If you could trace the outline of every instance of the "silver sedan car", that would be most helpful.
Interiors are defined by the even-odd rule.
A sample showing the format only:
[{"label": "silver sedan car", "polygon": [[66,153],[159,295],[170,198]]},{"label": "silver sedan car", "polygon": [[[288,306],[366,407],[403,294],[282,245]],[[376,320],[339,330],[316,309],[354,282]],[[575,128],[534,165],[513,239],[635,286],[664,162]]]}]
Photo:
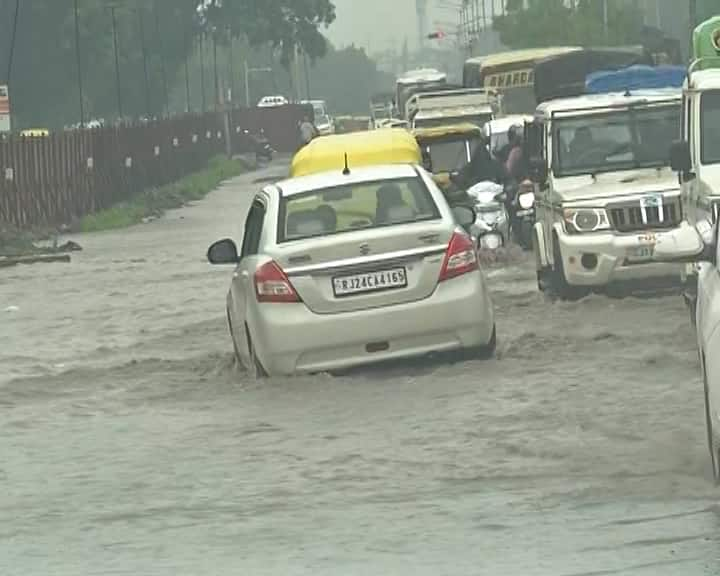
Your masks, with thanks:
[{"label": "silver sedan car", "polygon": [[462,227],[474,222],[473,210],[462,208],[451,209],[428,173],[418,166],[388,165],[325,173],[279,182],[257,193],[248,214],[240,253],[232,240],[220,240],[207,251],[210,263],[236,265],[227,301],[227,314],[236,355],[244,366],[260,375],[285,375],[339,370],[364,364],[443,351],[470,350],[480,356],[492,356],[496,343],[494,312],[472,239]]}]

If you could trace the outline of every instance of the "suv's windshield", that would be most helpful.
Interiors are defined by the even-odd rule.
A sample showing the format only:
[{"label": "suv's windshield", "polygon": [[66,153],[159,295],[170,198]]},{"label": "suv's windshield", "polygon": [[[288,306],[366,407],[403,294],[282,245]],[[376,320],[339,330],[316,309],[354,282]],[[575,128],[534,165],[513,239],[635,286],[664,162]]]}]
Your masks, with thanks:
[{"label": "suv's windshield", "polygon": [[357,183],[327,188],[283,198],[280,205],[278,243],[357,230],[409,223],[439,218],[439,213],[430,193],[419,177]]},{"label": "suv's windshield", "polygon": [[710,91],[702,95],[701,104],[701,160],[702,164],[715,164],[720,163],[720,91]]},{"label": "suv's windshield", "polygon": [[554,174],[560,177],[645,167],[669,166],[671,144],[680,134],[681,110],[679,103],[675,105],[665,105],[631,109],[569,119],[557,120],[553,134],[554,162]]}]

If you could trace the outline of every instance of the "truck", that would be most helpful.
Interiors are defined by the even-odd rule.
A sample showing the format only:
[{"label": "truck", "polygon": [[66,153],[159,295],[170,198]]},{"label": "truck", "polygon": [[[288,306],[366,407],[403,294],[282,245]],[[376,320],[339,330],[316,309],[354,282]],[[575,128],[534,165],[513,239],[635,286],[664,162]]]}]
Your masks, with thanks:
[{"label": "truck", "polygon": [[[526,149],[535,197],[536,220],[532,233],[539,289],[558,299],[575,299],[618,282],[636,281],[655,283],[659,278],[678,279],[680,265],[654,262],[653,255],[656,234],[679,227],[683,217],[679,184],[670,167],[670,147],[681,126],[681,92],[679,86],[642,90],[637,88],[632,90],[591,93],[576,97],[551,100],[538,106],[532,122],[526,125]],[[603,77],[600,86],[613,87],[612,77]],[[619,76],[616,84],[622,85],[633,79]]]},{"label": "truck", "polygon": [[472,123],[481,128],[484,124],[495,117],[500,109],[500,99],[495,91],[484,89],[455,89],[420,93],[415,95],[406,102],[407,117],[413,128],[429,128],[454,124]]}]

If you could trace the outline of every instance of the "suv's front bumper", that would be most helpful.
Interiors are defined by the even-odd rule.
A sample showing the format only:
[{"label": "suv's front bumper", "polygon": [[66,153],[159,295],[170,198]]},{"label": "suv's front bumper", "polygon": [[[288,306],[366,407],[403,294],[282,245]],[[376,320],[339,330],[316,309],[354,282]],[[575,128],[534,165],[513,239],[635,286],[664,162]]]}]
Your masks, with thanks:
[{"label": "suv's front bumper", "polygon": [[559,235],[559,246],[566,278],[569,284],[580,286],[602,286],[615,282],[666,277],[676,277],[679,281],[683,265],[658,263],[651,260],[655,242],[655,234],[650,231],[625,234],[616,234],[611,232],[571,235],[563,233]]}]

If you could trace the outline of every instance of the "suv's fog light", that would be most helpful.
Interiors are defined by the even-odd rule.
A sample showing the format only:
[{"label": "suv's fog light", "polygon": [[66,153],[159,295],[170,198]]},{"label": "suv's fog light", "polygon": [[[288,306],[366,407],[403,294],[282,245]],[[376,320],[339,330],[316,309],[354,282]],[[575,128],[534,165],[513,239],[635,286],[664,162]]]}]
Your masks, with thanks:
[{"label": "suv's fog light", "polygon": [[597,255],[593,254],[583,254],[581,259],[581,263],[584,268],[588,270],[594,270],[598,265],[598,259]]}]

